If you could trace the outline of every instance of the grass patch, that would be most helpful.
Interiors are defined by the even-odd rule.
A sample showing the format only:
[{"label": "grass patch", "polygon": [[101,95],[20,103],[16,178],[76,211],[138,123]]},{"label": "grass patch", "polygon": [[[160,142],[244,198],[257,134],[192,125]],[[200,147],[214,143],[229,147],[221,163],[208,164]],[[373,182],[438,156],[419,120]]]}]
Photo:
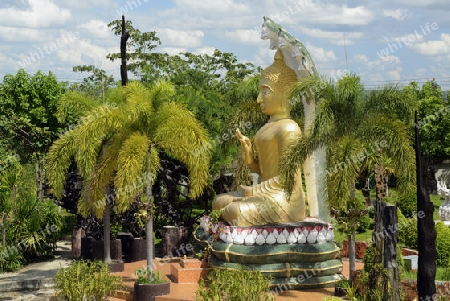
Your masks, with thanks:
[{"label": "grass patch", "polygon": [[[371,241],[373,230],[369,230],[362,233],[356,233],[356,241]],[[335,237],[334,240],[342,246],[344,240],[347,240],[348,236],[347,234],[342,232],[337,229],[335,229],[334,232]]]},{"label": "grass patch", "polygon": [[[441,267],[437,267],[436,271],[436,275],[435,280],[444,281],[450,281],[450,268],[448,267],[445,268]],[[404,270],[406,271],[402,271],[401,276],[400,274],[401,279],[411,279],[416,280],[417,278],[417,270],[412,271],[408,271]]]},{"label": "grass patch", "polygon": [[434,220],[440,220],[440,218],[438,214],[439,208],[444,202],[444,199],[439,195],[430,195],[430,200],[433,204],[434,205],[434,209],[433,216]]},{"label": "grass patch", "polygon": [[60,214],[63,220],[61,231],[60,231],[58,239],[62,239],[66,236],[71,236],[74,226],[76,225],[77,219],[76,215],[72,214],[68,212],[64,209],[62,207]]}]

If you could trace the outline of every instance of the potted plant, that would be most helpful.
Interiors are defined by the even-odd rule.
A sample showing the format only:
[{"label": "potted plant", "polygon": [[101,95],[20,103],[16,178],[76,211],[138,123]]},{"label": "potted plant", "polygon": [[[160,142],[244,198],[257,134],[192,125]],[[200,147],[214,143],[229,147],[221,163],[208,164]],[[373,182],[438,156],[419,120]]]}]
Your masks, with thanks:
[{"label": "potted plant", "polygon": [[134,295],[133,300],[146,301],[154,301],[156,296],[166,295],[170,293],[170,283],[162,277],[160,272],[155,273],[147,268],[136,269],[135,273],[137,278],[134,287]]},{"label": "potted plant", "polygon": [[334,295],[338,297],[341,297],[346,295],[346,289],[347,289],[349,284],[347,279],[340,279],[335,285],[335,291]]}]

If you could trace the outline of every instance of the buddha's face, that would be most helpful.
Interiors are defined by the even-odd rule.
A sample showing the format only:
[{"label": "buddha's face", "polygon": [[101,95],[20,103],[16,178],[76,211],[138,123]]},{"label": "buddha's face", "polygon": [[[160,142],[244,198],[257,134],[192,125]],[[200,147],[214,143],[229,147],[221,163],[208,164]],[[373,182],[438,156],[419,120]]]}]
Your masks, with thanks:
[{"label": "buddha's face", "polygon": [[257,99],[257,103],[260,104],[260,107],[263,113],[270,116],[284,113],[286,110],[283,106],[285,95],[278,89],[268,80],[262,79],[260,83],[260,91]]}]

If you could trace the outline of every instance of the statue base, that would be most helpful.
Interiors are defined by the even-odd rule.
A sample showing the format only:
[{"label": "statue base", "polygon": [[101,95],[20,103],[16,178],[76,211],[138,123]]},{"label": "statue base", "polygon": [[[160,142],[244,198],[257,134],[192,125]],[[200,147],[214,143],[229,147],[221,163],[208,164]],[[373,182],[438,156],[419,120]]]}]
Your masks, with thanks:
[{"label": "statue base", "polygon": [[229,226],[225,223],[209,224],[207,216],[202,220],[201,227],[195,231],[194,236],[198,243],[209,249],[209,265],[214,268],[236,269],[242,266],[258,270],[264,275],[272,278],[272,287],[277,287],[282,290],[333,287],[342,277],[342,261],[338,258],[341,250],[334,241],[333,228],[328,224],[316,219],[309,219],[298,223],[280,224],[267,226],[241,227]]}]

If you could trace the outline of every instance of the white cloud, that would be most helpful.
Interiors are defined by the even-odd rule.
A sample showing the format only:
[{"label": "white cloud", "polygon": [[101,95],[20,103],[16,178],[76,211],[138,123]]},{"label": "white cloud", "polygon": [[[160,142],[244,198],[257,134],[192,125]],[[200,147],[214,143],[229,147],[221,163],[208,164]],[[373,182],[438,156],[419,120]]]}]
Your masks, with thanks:
[{"label": "white cloud", "polygon": [[201,46],[204,36],[204,32],[199,30],[193,30],[189,31],[183,30],[177,30],[166,28],[155,29],[156,33],[157,31],[157,36],[161,39],[162,45],[166,46],[184,48],[195,48]]},{"label": "white cloud", "polygon": [[397,81],[401,79],[401,73],[402,69],[403,68],[399,67],[395,69],[397,70],[392,70],[387,72],[388,77],[390,80]]},{"label": "white cloud", "polygon": [[[58,0],[59,3],[63,6],[74,8],[91,8],[95,5],[96,7],[100,7],[109,8],[117,7],[117,5],[116,1],[112,0],[94,0],[96,1],[88,0],[75,0],[77,1],[71,0]],[[144,3],[145,0],[143,0]]]},{"label": "white cloud", "polygon": [[258,52],[255,56],[254,61],[251,62],[257,66],[261,66],[264,68],[268,66],[272,63],[274,59],[275,51],[266,47],[259,47]]},{"label": "white cloud", "polygon": [[224,36],[230,40],[234,42],[243,43],[241,44],[255,45],[263,43],[263,41],[260,37],[260,33],[253,29],[237,29],[239,30],[225,32]]},{"label": "white cloud", "polygon": [[29,43],[46,41],[52,39],[52,33],[38,29],[28,28],[20,28],[5,26],[0,26],[0,38],[5,41],[12,42],[25,42]]},{"label": "white cloud", "polygon": [[392,10],[386,9],[383,11],[383,15],[387,17],[391,17],[397,20],[401,21],[408,17],[412,16],[412,13],[406,9],[400,9]]},{"label": "white cloud", "polygon": [[206,46],[198,48],[193,51],[194,54],[203,54],[212,55],[216,49],[215,47]]},{"label": "white cloud", "polygon": [[399,81],[402,77],[403,69],[400,58],[393,55],[389,55],[385,57],[381,58],[377,57],[375,60],[371,60],[364,54],[359,53],[351,57],[350,62],[350,66],[353,72],[359,75],[364,83],[370,88],[381,85],[389,81]]},{"label": "white cloud", "polygon": [[348,45],[354,44],[354,40],[360,39],[364,36],[362,32],[346,32],[324,31],[320,29],[316,28],[309,28],[301,26],[300,28],[302,32],[312,37],[324,39],[329,41],[334,44],[339,45],[344,45],[344,37],[345,39],[345,44]]},{"label": "white cloud", "polygon": [[118,69],[120,64],[118,61],[112,62],[106,59],[106,54],[115,52],[117,51],[116,47],[114,48],[107,48],[99,46],[94,44],[88,39],[79,38],[71,40],[68,44],[56,52],[56,55],[60,63],[64,63],[70,66],[89,64],[92,64],[105,70]]},{"label": "white cloud", "polygon": [[184,11],[191,11],[197,14],[208,15],[221,16],[233,14],[238,12],[240,14],[250,13],[252,10],[250,6],[246,4],[240,3],[238,1],[230,0],[201,1],[184,0],[175,0],[176,5]]},{"label": "white cloud", "polygon": [[427,9],[437,9],[449,11],[450,10],[450,6],[448,0],[386,0],[386,1],[389,5],[404,6],[414,7],[418,8]]},{"label": "white cloud", "polygon": [[333,50],[325,50],[325,49],[321,47],[317,47],[307,43],[306,47],[311,55],[313,60],[317,63],[318,62],[333,62],[337,60],[336,56]]},{"label": "white cloud", "polygon": [[358,54],[354,56],[353,55],[353,60],[358,63],[367,63],[368,61],[368,57],[367,59],[366,55],[362,54]]},{"label": "white cloud", "polygon": [[[312,24],[351,25],[366,25],[372,22],[375,18],[375,12],[369,8],[364,6],[349,7],[345,4],[341,5],[321,2],[314,2],[309,6],[308,6],[299,13],[290,15],[286,18],[282,18],[282,15],[274,15],[273,18],[275,22],[289,24],[306,24],[304,23]],[[280,12],[280,9],[274,11]]]},{"label": "white cloud", "polygon": [[113,37],[113,33],[111,31],[108,27],[106,22],[105,22],[101,20],[95,19],[93,20],[92,20],[87,23],[79,25],[80,26],[77,27],[86,29],[91,35],[92,38],[103,39],[110,39]]},{"label": "white cloud", "polygon": [[414,49],[423,55],[432,56],[438,55],[447,54],[450,52],[450,34],[442,33],[441,32],[440,38],[442,39],[438,40],[432,40],[420,43],[417,43],[408,45],[408,47]]},{"label": "white cloud", "polygon": [[50,0],[25,0],[29,3],[29,8],[22,10],[16,7],[0,8],[0,25],[4,25],[14,27],[22,27],[35,28],[50,27],[60,25],[64,25],[67,21],[71,19],[71,13],[69,10],[60,8]]}]

